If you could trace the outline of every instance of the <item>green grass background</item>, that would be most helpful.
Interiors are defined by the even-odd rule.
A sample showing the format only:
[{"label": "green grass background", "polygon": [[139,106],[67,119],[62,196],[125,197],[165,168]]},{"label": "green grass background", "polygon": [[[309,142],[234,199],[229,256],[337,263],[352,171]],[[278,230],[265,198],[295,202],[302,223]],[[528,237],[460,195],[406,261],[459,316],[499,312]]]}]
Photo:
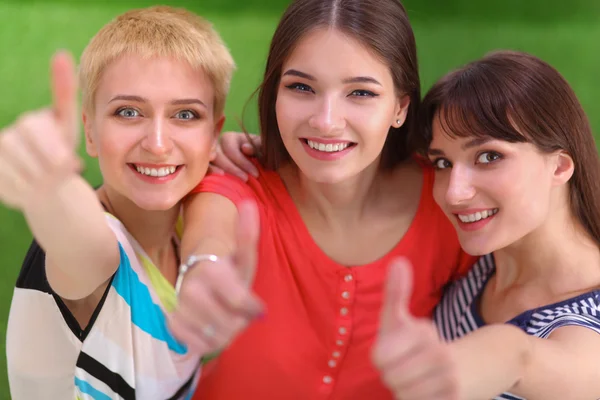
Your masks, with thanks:
[{"label": "green grass background", "polygon": [[[588,113],[595,131],[600,129],[598,72],[600,68],[600,1],[595,0],[431,0],[405,0],[417,37],[424,91],[439,77],[450,69],[480,56],[493,49],[506,48],[528,51],[543,58],[559,69],[572,85]],[[88,41],[98,29],[116,15],[130,8],[157,4],[142,0],[107,1],[102,3],[96,1],[34,0],[0,1],[0,127],[10,124],[21,112],[47,105],[50,99],[48,84],[48,60],[57,48],[66,48],[79,55]],[[271,35],[288,0],[180,0],[161,3],[182,6],[199,13],[212,21],[229,46],[238,65],[226,109],[229,118],[224,129],[238,129],[234,117],[241,116],[243,106],[260,80]],[[9,399],[5,362],[5,336],[7,319],[14,283],[31,236],[21,214],[0,206],[0,355],[0,399]],[[95,161],[87,159],[86,177],[93,185],[101,182]],[[255,108],[251,104],[243,118],[247,128],[256,133],[257,123]]]}]

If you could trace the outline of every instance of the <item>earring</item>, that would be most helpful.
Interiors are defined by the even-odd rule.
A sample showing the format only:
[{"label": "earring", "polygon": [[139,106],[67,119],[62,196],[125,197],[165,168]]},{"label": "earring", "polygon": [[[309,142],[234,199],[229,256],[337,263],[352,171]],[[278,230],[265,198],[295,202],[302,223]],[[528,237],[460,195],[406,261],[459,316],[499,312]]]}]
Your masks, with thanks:
[{"label": "earring", "polygon": [[396,122],[399,127],[401,124],[401,120],[399,119],[397,119]]}]

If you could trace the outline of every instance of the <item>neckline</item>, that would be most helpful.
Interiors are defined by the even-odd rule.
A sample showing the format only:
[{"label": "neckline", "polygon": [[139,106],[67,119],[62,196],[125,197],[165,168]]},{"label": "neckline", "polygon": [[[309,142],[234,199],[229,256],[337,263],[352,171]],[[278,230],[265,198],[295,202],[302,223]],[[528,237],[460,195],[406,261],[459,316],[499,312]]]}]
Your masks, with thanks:
[{"label": "neckline", "polygon": [[[573,303],[576,303],[589,298],[597,298],[600,294],[600,290],[593,290],[574,297],[544,305],[523,311],[510,319],[504,322],[504,324],[512,324],[524,329],[531,318],[533,314],[546,310],[567,306]],[[491,263],[491,267],[485,278],[477,294],[473,299],[470,309],[471,315],[479,328],[490,324],[484,320],[479,307],[483,293],[489,281],[494,275],[496,271],[496,263],[493,253],[489,253],[489,258]],[[470,277],[466,277],[463,279],[467,279]],[[481,259],[487,256],[482,256]],[[471,273],[474,272],[472,268]]]},{"label": "neckline", "polygon": [[417,209],[415,214],[406,232],[399,240],[390,251],[373,261],[366,264],[358,265],[347,265],[341,264],[330,258],[320,247],[315,241],[303,220],[297,207],[290,195],[280,175],[275,171],[269,171],[274,185],[274,193],[288,217],[292,220],[293,225],[297,231],[301,236],[306,238],[304,245],[308,247],[304,253],[313,257],[321,263],[325,261],[326,267],[336,272],[342,269],[352,268],[353,271],[362,270],[371,266],[380,264],[387,265],[391,260],[405,245],[405,243],[411,243],[413,238],[419,234],[418,231],[419,227],[423,226],[423,220],[426,216],[426,212],[430,207],[433,200],[431,195],[434,176],[433,170],[419,164],[422,172],[423,172],[421,192]]},{"label": "neckline", "polygon": [[[153,262],[139,243],[130,233],[123,223],[115,216],[108,212],[106,214],[117,222],[121,227],[130,243],[135,254],[148,279],[148,280],[160,302],[160,305],[166,310],[170,312],[176,308],[177,302],[177,298],[174,286],[168,281]],[[179,247],[179,230],[176,225],[172,240],[178,250]],[[176,255],[178,266],[180,262],[178,251],[176,251]],[[179,216],[178,222],[181,218]]]}]

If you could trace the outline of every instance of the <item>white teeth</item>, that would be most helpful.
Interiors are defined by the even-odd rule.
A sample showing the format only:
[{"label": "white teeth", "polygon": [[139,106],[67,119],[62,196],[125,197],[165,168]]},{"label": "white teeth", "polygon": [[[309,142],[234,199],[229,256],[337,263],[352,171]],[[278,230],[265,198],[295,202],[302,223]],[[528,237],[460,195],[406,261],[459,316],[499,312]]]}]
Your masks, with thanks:
[{"label": "white teeth", "polygon": [[309,140],[307,140],[308,145],[313,149],[324,152],[336,152],[341,151],[347,148],[350,144],[349,142],[332,144],[328,144],[320,143]]},{"label": "white teeth", "polygon": [[498,209],[493,209],[489,210],[484,211],[466,215],[467,214],[458,214],[458,218],[464,223],[472,223],[490,217],[498,212]]},{"label": "white teeth", "polygon": [[176,167],[174,166],[162,167],[157,169],[155,168],[149,168],[135,165],[136,170],[140,173],[148,176],[157,177],[162,177],[167,176],[174,173],[176,171]]}]

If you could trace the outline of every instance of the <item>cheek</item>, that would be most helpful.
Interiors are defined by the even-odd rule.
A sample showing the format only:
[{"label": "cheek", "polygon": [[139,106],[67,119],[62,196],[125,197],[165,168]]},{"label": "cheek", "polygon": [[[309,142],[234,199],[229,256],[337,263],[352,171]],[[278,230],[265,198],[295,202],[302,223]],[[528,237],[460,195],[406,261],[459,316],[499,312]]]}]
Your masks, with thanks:
[{"label": "cheek", "polygon": [[445,199],[448,188],[448,181],[450,175],[448,171],[440,170],[436,170],[435,175],[433,189],[433,196],[436,203],[443,209],[446,205]]},{"label": "cheek", "polygon": [[303,102],[295,101],[284,95],[277,98],[275,107],[277,123],[281,136],[284,141],[293,134],[296,127],[302,123],[302,121],[308,121],[310,108],[308,102]]},{"label": "cheek", "polygon": [[393,107],[375,102],[371,104],[350,104],[345,111],[347,121],[352,126],[354,131],[358,133],[366,139],[368,138],[367,145],[371,144],[375,147],[382,149],[388,134],[395,134],[389,131],[393,121]]},{"label": "cheek", "polygon": [[213,147],[217,138],[210,131],[206,130],[200,134],[193,134],[193,132],[182,132],[178,135],[179,139],[175,141],[183,152],[189,164],[197,161],[208,162],[212,153]]},{"label": "cheek", "polygon": [[95,136],[96,148],[100,156],[114,158],[116,161],[125,156],[128,151],[132,148],[139,139],[141,127],[132,126],[125,126],[108,120],[103,123],[98,125]]},{"label": "cheek", "polygon": [[512,220],[517,224],[524,227],[533,228],[544,222],[549,211],[551,186],[547,176],[545,174],[530,170],[530,173],[522,173],[528,169],[522,169],[520,174],[513,175],[497,186],[497,191],[503,195],[505,204],[511,211]]}]

